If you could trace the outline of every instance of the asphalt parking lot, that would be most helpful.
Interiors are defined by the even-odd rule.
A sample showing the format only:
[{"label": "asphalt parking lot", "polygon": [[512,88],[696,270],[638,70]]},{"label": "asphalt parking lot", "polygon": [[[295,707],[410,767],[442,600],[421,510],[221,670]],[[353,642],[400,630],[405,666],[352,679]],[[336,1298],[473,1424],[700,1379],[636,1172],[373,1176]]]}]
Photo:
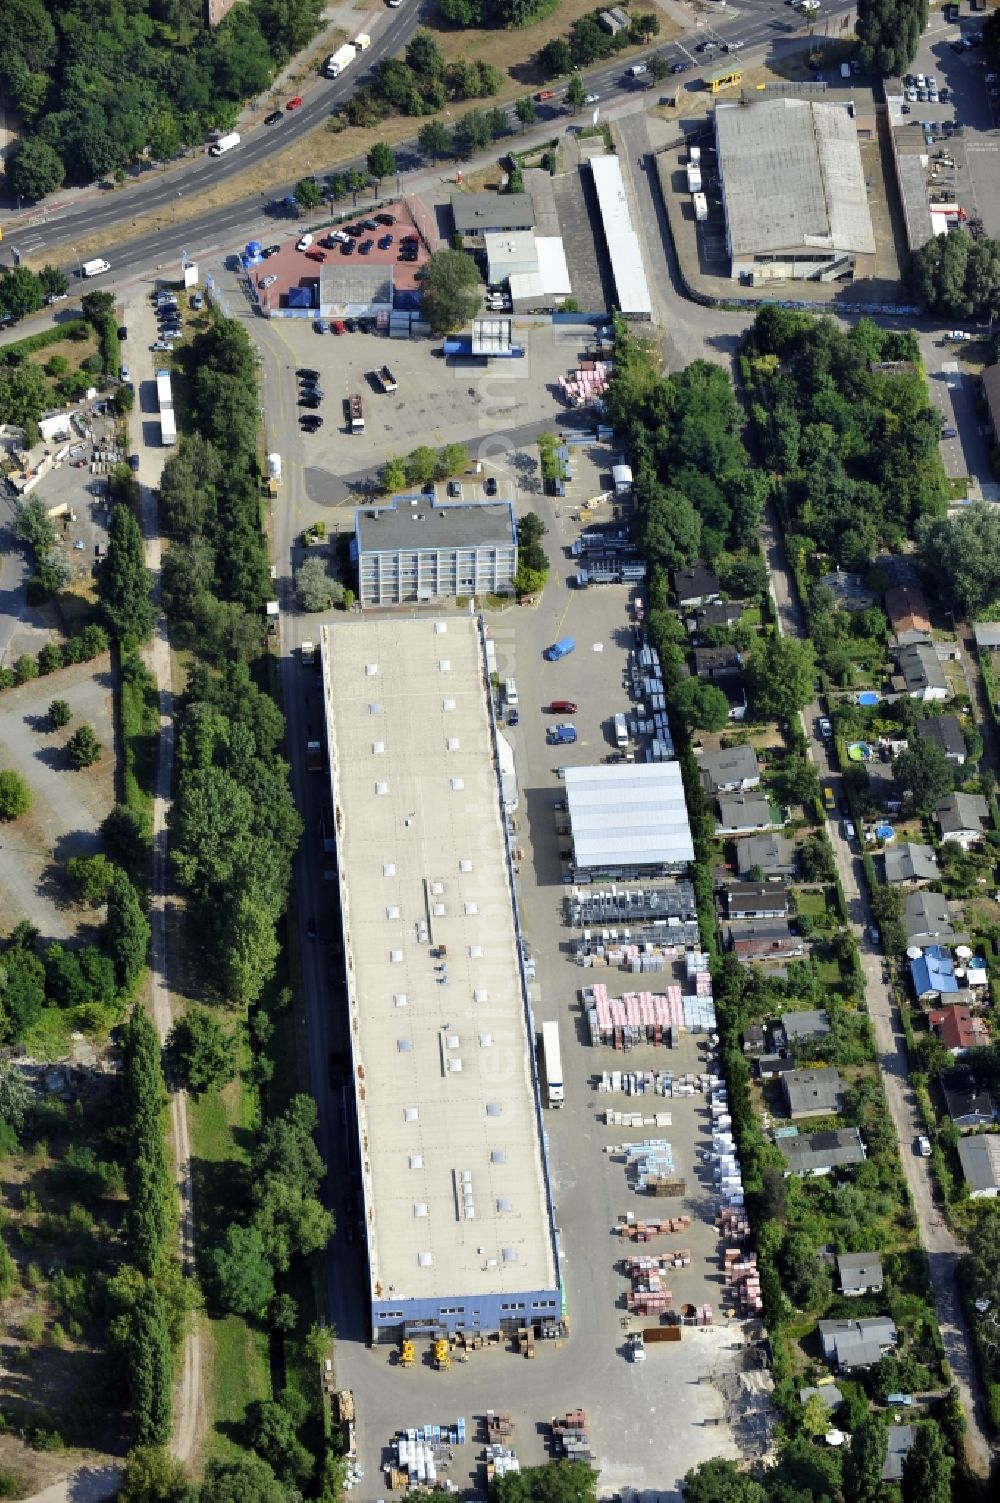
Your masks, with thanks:
[{"label": "asphalt parking lot", "polygon": [[939,86],[948,88],[951,96],[947,104],[910,103],[910,121],[937,121],[952,118],[965,126],[965,136],[957,141],[955,187],[958,200],[972,218],[981,218],[987,236],[1000,235],[1000,146],[995,111],[998,104],[989,97],[994,83],[987,84],[988,62],[984,47],[956,52],[952,44],[966,34],[980,30],[984,16],[964,19],[959,25],[944,22],[940,16],[933,16],[909,71],[934,76]]},{"label": "asphalt parking lot", "polygon": [[[466,442],[473,457],[486,460],[510,447],[504,435],[525,425],[549,422],[557,430],[568,409],[557,379],[571,368],[586,340],[587,330],[567,331],[547,324],[530,328],[525,358],[493,362],[489,368],[453,365],[440,357],[440,344],[426,340],[391,340],[380,334],[319,335],[301,321],[256,321],[249,332],[259,346],[267,341],[280,359],[282,378],[265,385],[265,420],[268,450],[278,450],[286,465],[301,466],[307,495],[314,507],[335,506],[352,496],[349,482],[376,469],[389,455],[403,455],[419,445],[441,446],[453,441]],[[304,433],[300,429],[296,369],[318,370],[324,398],[318,411],[325,421],[317,434]],[[352,392],[361,394],[366,421],[363,435],[348,432],[343,402]],[[399,385],[395,394],[381,392],[373,372],[388,363]]]}]

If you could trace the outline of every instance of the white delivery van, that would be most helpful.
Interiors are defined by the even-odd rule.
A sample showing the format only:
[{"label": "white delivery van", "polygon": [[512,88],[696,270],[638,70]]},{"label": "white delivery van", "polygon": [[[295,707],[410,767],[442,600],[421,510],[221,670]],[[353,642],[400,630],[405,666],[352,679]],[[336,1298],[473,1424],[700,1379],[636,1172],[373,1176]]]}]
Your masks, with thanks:
[{"label": "white delivery van", "polygon": [[239,133],[234,131],[223,136],[209,148],[209,154],[213,156],[218,157],[236,147],[240,144],[241,140]]},{"label": "white delivery van", "polygon": [[518,693],[516,683],[513,678],[509,678],[506,682],[505,689],[505,700],[508,708],[516,708],[518,705]]},{"label": "white delivery van", "polygon": [[83,277],[88,278],[104,273],[110,270],[110,263],[104,259],[94,259],[82,263],[80,270]]}]

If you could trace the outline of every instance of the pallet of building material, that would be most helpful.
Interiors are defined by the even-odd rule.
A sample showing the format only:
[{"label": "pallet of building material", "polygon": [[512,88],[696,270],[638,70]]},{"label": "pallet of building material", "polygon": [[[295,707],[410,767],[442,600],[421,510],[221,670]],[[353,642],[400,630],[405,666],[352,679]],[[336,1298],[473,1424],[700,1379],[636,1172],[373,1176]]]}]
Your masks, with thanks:
[{"label": "pallet of building material", "polygon": [[682,1177],[650,1177],[645,1182],[645,1192],[656,1197],[683,1197],[686,1192],[686,1180]]},{"label": "pallet of building material", "polygon": [[488,1441],[495,1442],[512,1434],[514,1429],[514,1422],[510,1413],[502,1412],[487,1411],[485,1416],[487,1437]]},{"label": "pallet of building material", "polygon": [[581,1407],[567,1412],[561,1416],[553,1417],[550,1422],[553,1433],[562,1434],[571,1431],[586,1431],[589,1427],[586,1413]]},{"label": "pallet of building material", "polygon": [[667,1289],[654,1292],[646,1291],[627,1291],[626,1296],[626,1307],[630,1313],[642,1316],[646,1316],[663,1313],[670,1309],[672,1302],[672,1292]]}]

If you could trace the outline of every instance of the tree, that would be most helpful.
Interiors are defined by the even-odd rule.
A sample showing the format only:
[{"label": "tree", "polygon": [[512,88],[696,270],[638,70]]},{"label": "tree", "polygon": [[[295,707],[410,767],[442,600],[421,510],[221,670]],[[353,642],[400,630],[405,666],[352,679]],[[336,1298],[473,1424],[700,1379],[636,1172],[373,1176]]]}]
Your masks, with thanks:
[{"label": "tree", "polygon": [[61,699],[57,699],[50,702],[48,713],[52,729],[59,729],[65,727],[72,717],[72,711],[68,701]]},{"label": "tree", "polygon": [[0,1064],[0,1121],[19,1136],[23,1129],[31,1103],[31,1095],[24,1074],[13,1062],[4,1059]]},{"label": "tree", "polygon": [[110,631],[119,640],[126,643],[147,640],[152,633],[154,612],[150,597],[151,577],[145,566],[142,536],[137,521],[128,506],[120,504],[115,507],[109,530],[108,554],[101,569],[100,592],[103,613]]},{"label": "tree", "polygon": [[43,293],[48,296],[61,296],[67,292],[69,284],[66,275],[58,268],[50,264],[45,264],[38,275],[39,281]]},{"label": "tree", "polygon": [[7,1041],[19,1041],[27,1030],[37,1019],[46,1000],[45,983],[46,977],[44,965],[33,950],[37,934],[33,931],[23,934],[16,940],[17,930],[0,957],[0,1036]]},{"label": "tree", "polygon": [[119,1503],[181,1503],[187,1492],[186,1474],[183,1464],[174,1458],[165,1448],[157,1446],[143,1446],[132,1449],[126,1458],[122,1482],[118,1495]]},{"label": "tree", "polygon": [[318,208],[323,202],[323,190],[313,177],[308,177],[300,180],[293,190],[295,199],[301,208],[308,211]]},{"label": "tree", "polygon": [[84,294],[81,300],[81,310],[84,316],[96,330],[100,331],[108,319],[114,316],[115,301],[114,295],[106,291],[98,290]]},{"label": "tree", "polygon": [[893,767],[894,776],[901,790],[908,794],[914,809],[921,814],[929,814],[941,799],[954,790],[956,768],[942,747],[927,736],[912,734],[909,739],[907,749],[896,758]]},{"label": "tree", "polygon": [[171,1390],[173,1367],[171,1343],[163,1297],[151,1282],[143,1282],[130,1313],[118,1317],[110,1324],[114,1338],[121,1352],[128,1381],[130,1403],[137,1441],[141,1445],[163,1446],[169,1438],[171,1415]]},{"label": "tree", "polygon": [[414,73],[427,78],[441,77],[444,71],[444,60],[439,47],[432,34],[422,27],[413,36],[407,46],[404,59]]},{"label": "tree", "polygon": [[165,1043],[172,1067],[188,1089],[196,1096],[226,1085],[234,1078],[237,1068],[237,1041],[235,1036],[223,1026],[205,1008],[193,1007],[172,1028]]},{"label": "tree", "polygon": [[380,467],[378,487],[381,494],[392,494],[403,489],[406,484],[406,470],[404,460],[397,456],[392,456]]},{"label": "tree", "polygon": [[41,308],[44,298],[40,281],[29,268],[21,266],[0,269],[0,311],[10,315],[15,319],[19,319]]},{"label": "tree", "polygon": [[877,0],[859,0],[857,29],[862,65],[865,71],[875,71],[885,76],[903,76],[915,56],[928,14],[927,0],[897,0],[891,5],[880,4]]},{"label": "tree", "polygon": [[326,560],[320,557],[311,557],[306,559],[295,573],[295,589],[298,603],[303,610],[310,612],[322,612],[330,609],[334,601],[336,583],[329,575]]},{"label": "tree", "polygon": [[876,1503],[880,1497],[882,1487],[881,1476],[887,1449],[887,1429],[884,1415],[873,1413],[853,1434],[845,1468],[845,1495],[850,1497],[853,1503]]},{"label": "tree", "polygon": [[442,334],[461,326],[474,316],[480,305],[480,277],[475,261],[463,251],[445,250],[433,253],[425,265],[422,283],[423,311],[435,334]]},{"label": "tree", "polygon": [[312,1471],[312,1457],[297,1438],[295,1420],[286,1403],[258,1399],[251,1405],[248,1417],[252,1448],[267,1461],[280,1479],[290,1486],[302,1484]]},{"label": "tree", "polygon": [[396,157],[391,148],[385,142],[375,142],[369,150],[367,156],[367,165],[370,175],[380,182],[383,178],[393,175],[396,171]]},{"label": "tree", "polygon": [[456,442],[444,446],[438,452],[435,474],[437,478],[442,480],[462,472],[467,468],[469,461],[467,449],[464,444]]},{"label": "tree", "polygon": [[586,100],[586,87],[582,77],[579,72],[575,71],[571,74],[565,93],[565,101],[568,107],[575,112],[582,108]]},{"label": "tree", "polygon": [[598,1474],[587,1464],[580,1462],[560,1462],[555,1465],[530,1467],[495,1478],[490,1487],[489,1498],[491,1503],[595,1503]]},{"label": "tree", "polygon": [[256,1228],[230,1224],[221,1242],[208,1252],[210,1282],[221,1307],[233,1313],[247,1317],[261,1318],[267,1309],[274,1293],[274,1269],[267,1255],[260,1232]]},{"label": "tree", "polygon": [[25,139],[15,144],[7,156],[4,169],[9,189],[17,197],[33,202],[46,196],[61,187],[65,177],[65,170],[58,154],[52,147],[42,140]]},{"label": "tree", "polygon": [[930,564],[957,605],[970,616],[980,615],[997,599],[1000,576],[1000,516],[992,505],[976,501],[953,518],[941,518],[925,521],[917,530],[917,541],[924,560]]},{"label": "tree", "polygon": [[558,36],[546,44],[536,56],[537,65],[544,78],[552,79],[572,72],[574,64],[573,54],[567,40]]},{"label": "tree", "polygon": [[802,1410],[801,1423],[803,1432],[808,1436],[814,1439],[826,1434],[831,1424],[831,1415],[830,1410],[819,1392],[811,1394]]},{"label": "tree", "polygon": [[116,876],[116,868],[106,855],[98,854],[92,857],[75,856],[67,861],[67,876],[78,887],[82,900],[94,907],[102,905],[106,900]]},{"label": "tree", "polygon": [[108,895],[104,941],[106,951],[112,961],[119,986],[128,993],[132,990],[145,968],[150,936],[150,926],[143,909],[139,894],[129,878],[123,871],[116,871],[112,880]]},{"label": "tree", "polygon": [[689,1471],[684,1478],[683,1493],[685,1503],[766,1503],[767,1494],[762,1484],[740,1470],[733,1461],[714,1458]]},{"label": "tree", "polygon": [[17,771],[5,769],[0,772],[0,820],[13,820],[28,812],[31,807],[33,799],[32,790],[26,779]]},{"label": "tree", "polygon": [[815,671],[814,650],[810,641],[775,635],[760,641],[754,649],[750,667],[750,680],[757,713],[765,718],[790,718],[810,701],[814,693]]},{"label": "tree", "polygon": [[287,1503],[287,1493],[265,1461],[258,1456],[242,1455],[228,1461],[213,1459],[208,1462],[199,1492],[199,1503]]},{"label": "tree", "polygon": [[677,712],[688,727],[714,732],[724,728],[729,718],[729,704],[724,693],[718,686],[700,678],[693,676],[679,682],[671,693],[671,707]]},{"label": "tree", "polygon": [[100,759],[102,752],[101,744],[90,724],[82,724],[73,734],[67,743],[67,749],[72,765],[79,770],[89,766]]},{"label": "tree", "polygon": [[537,115],[534,100],[528,95],[522,97],[517,100],[514,107],[516,117],[522,126],[522,130],[535,122]]},{"label": "tree", "polygon": [[31,547],[37,559],[41,560],[55,546],[57,535],[54,523],[48,515],[45,504],[40,497],[34,496],[25,501],[15,501],[12,528],[15,538]]},{"label": "tree", "polygon": [[441,121],[433,120],[422,127],[418,135],[418,143],[420,151],[426,156],[433,158],[439,158],[448,155],[451,149],[451,138],[447,128]]},{"label": "tree", "polygon": [[663,82],[671,72],[671,67],[666,58],[660,53],[652,53],[646,60],[647,73],[653,82]]},{"label": "tree", "polygon": [[950,1503],[952,1496],[952,1475],[955,1463],[953,1457],[948,1452],[941,1430],[937,1424],[932,1422],[917,1427],[912,1447],[904,1462],[902,1489],[904,1503]]},{"label": "tree", "polygon": [[698,557],[701,541],[701,519],[685,495],[676,489],[663,487],[656,483],[649,490],[645,505],[643,546],[649,560],[669,571],[691,564]]}]

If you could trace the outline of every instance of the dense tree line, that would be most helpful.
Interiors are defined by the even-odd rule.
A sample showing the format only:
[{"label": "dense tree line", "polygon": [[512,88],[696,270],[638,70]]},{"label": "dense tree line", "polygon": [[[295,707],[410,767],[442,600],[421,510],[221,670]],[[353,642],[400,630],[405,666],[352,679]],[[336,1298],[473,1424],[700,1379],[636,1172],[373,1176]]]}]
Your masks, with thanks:
[{"label": "dense tree line", "polygon": [[139,5],[110,0],[96,9],[85,0],[1,0],[0,11],[0,83],[7,102],[20,118],[23,136],[6,161],[6,176],[11,191],[31,201],[55,190],[65,182],[85,183],[122,170],[147,156],[159,162],[170,158],[180,147],[200,141],[211,127],[229,128],[244,102],[266,90],[279,66],[308,43],[318,28],[322,0],[252,0],[234,7],[216,29],[208,29],[201,0],[147,0]]},{"label": "dense tree line", "polygon": [[960,610],[973,619],[1000,602],[1000,516],[996,507],[983,502],[976,502],[960,511],[955,517],[927,519],[920,527],[917,535],[921,554],[941,583],[944,592]]},{"label": "dense tree line", "polygon": [[916,54],[928,14],[928,0],[859,0],[857,26],[860,57],[864,70],[876,72],[884,76],[900,76],[906,71]]},{"label": "dense tree line", "polygon": [[146,568],[142,535],[135,517],[126,502],[119,502],[113,511],[109,528],[107,555],[101,566],[99,577],[99,594],[104,620],[113,638],[126,647],[149,639],[154,625],[154,611],[151,598],[151,576]]},{"label": "dense tree line", "polygon": [[163,1444],[170,1434],[174,1336],[160,1280],[168,1263],[172,1218],[170,1177],[164,1143],[163,1113],[166,1100],[158,1040],[151,1021],[141,1007],[135,1007],[122,1035],[124,1110],[129,1150],[124,1159],[127,1202],[122,1232],[131,1265],[120,1274],[112,1297],[117,1309],[111,1321],[110,1332],[127,1392],[136,1438],[140,1444]]},{"label": "dense tree line", "polygon": [[829,319],[769,307],[759,312],[741,355],[741,371],[750,395],[754,429],[765,465],[782,477],[790,527],[806,553],[824,550],[846,569],[865,569],[882,546],[898,550],[923,519],[945,514],[946,488],[939,454],[940,416],[928,401],[924,379],[918,369],[884,368],[883,362],[912,362],[917,358],[912,334],[877,328],[866,319],[844,333]]},{"label": "dense tree line", "polygon": [[251,1159],[243,1220],[231,1223],[218,1243],[207,1252],[208,1287],[221,1308],[252,1319],[267,1319],[286,1328],[286,1317],[276,1318],[276,1306],[289,1297],[275,1295],[275,1273],[286,1273],[295,1258],[307,1257],[324,1249],[333,1231],[333,1219],[320,1202],[318,1190],[326,1168],[313,1140],[319,1116],[312,1097],[296,1096],[284,1113],[264,1125]]},{"label": "dense tree line", "polygon": [[[574,69],[586,68],[632,46],[641,45],[659,34],[660,26],[659,18],[653,13],[639,13],[631,16],[628,27],[612,34],[599,22],[599,12],[595,10],[572,22],[568,39],[555,37],[541,49],[536,58],[537,66],[545,78],[552,79],[572,73]],[[571,77],[566,101],[572,106],[577,107],[584,102],[570,96],[575,80]]]},{"label": "dense tree line", "polygon": [[220,320],[193,341],[189,356],[191,410],[195,433],[186,437],[164,467],[161,479],[160,524],[173,541],[164,563],[162,581],[164,606],[183,639],[195,646],[201,656],[216,663],[234,659],[246,662],[257,656],[263,644],[263,606],[269,587],[267,552],[259,524],[260,477],[257,446],[258,407],[255,362],[247,335],[235,320]]},{"label": "dense tree line", "polygon": [[288,765],[277,750],[284,731],[282,715],[268,695],[256,688],[245,666],[229,663],[219,675],[200,665],[192,671],[177,726],[177,794],[171,813],[171,852],[177,879],[190,898],[192,922],[204,956],[206,975],[222,997],[237,1004],[255,1003],[272,974],[279,949],[275,930],[286,904],[292,857],[303,827],[291,794]]},{"label": "dense tree line", "polygon": [[908,293],[925,311],[950,319],[992,319],[1000,312],[1000,242],[986,238],[974,240],[965,232],[955,232],[945,235],[934,235],[921,247],[910,254],[905,275]]}]

